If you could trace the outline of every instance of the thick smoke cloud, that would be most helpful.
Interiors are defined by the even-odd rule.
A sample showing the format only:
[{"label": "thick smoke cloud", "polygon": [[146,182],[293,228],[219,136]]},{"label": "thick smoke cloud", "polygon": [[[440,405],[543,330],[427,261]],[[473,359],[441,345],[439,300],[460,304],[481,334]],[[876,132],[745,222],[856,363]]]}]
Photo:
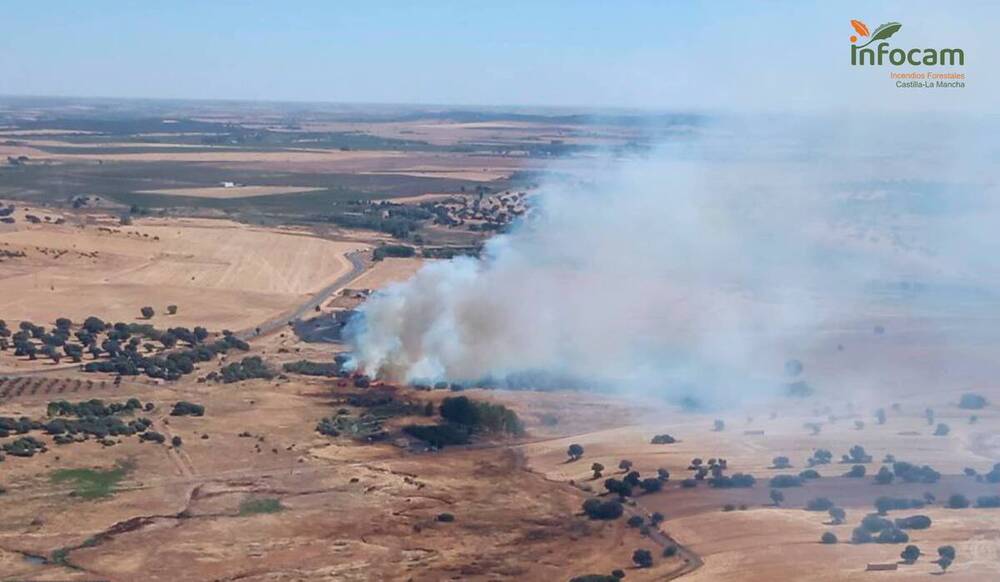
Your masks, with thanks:
[{"label": "thick smoke cloud", "polygon": [[[350,329],[357,365],[366,372],[396,380],[582,385],[660,393],[669,398],[692,396],[709,404],[732,403],[774,392],[781,383],[784,361],[808,350],[830,329],[856,324],[871,330],[878,289],[934,277],[967,284],[973,273],[981,273],[983,240],[973,244],[966,235],[927,228],[931,221],[953,222],[982,231],[998,216],[981,174],[973,186],[950,173],[928,175],[926,163],[940,169],[941,135],[925,140],[905,122],[865,129],[822,119],[783,129],[767,124],[735,122],[703,129],[699,137],[675,140],[649,154],[625,159],[609,156],[555,168],[534,199],[534,213],[510,233],[488,241],[482,259],[464,258],[428,264],[411,279],[371,297]],[[932,310],[934,294],[923,294],[924,303],[898,304],[894,309]],[[884,130],[895,131],[896,150],[884,148]],[[974,283],[994,290],[995,273]]]}]

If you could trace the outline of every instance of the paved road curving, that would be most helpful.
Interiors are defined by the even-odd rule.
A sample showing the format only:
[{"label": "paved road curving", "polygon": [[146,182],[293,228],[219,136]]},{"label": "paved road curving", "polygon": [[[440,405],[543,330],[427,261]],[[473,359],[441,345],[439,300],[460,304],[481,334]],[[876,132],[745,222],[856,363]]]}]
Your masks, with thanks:
[{"label": "paved road curving", "polygon": [[234,335],[241,339],[246,340],[273,332],[288,325],[289,322],[299,319],[313,311],[331,296],[362,274],[366,267],[362,251],[355,251],[345,255],[352,265],[352,270],[339,277],[332,283],[322,289],[306,302],[291,312],[271,319],[254,327],[238,331]]}]

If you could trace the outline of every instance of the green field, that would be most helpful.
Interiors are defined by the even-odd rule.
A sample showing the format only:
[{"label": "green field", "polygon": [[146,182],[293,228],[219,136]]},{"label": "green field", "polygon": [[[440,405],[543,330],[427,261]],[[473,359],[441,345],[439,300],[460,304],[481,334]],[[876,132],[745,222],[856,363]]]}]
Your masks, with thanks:
[{"label": "green field", "polygon": [[58,484],[72,484],[75,496],[84,499],[95,499],[109,497],[114,493],[118,484],[135,469],[135,464],[130,461],[119,461],[113,469],[64,469],[53,472],[51,476],[51,482]]},{"label": "green field", "polygon": [[259,498],[257,499],[246,499],[240,504],[239,511],[239,516],[247,516],[259,514],[267,514],[280,512],[286,509],[280,502],[280,500],[275,498]]}]

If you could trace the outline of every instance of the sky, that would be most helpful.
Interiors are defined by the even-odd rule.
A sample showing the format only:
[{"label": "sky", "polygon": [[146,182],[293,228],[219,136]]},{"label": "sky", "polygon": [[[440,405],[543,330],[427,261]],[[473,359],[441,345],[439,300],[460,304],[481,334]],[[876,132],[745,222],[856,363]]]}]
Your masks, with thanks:
[{"label": "sky", "polygon": [[[489,2],[430,0],[419,2],[177,0],[162,2],[112,0],[35,0],[5,7],[0,25],[0,95],[29,95],[445,104],[460,105],[594,106],[670,110],[826,110],[991,111],[999,88],[991,76],[1000,67],[1000,45],[996,33],[1000,2],[711,2],[550,0]],[[888,73],[913,67],[851,67],[850,63],[850,19],[863,20],[872,31],[882,22],[897,21],[904,25],[891,42],[900,47],[962,48],[966,52],[965,89],[908,90],[896,88]]]}]

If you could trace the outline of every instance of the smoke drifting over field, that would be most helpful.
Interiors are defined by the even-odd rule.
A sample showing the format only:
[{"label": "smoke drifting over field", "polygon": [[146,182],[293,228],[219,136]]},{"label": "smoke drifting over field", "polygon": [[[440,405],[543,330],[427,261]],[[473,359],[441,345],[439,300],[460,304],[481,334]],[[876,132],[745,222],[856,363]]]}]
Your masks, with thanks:
[{"label": "smoke drifting over field", "polygon": [[[871,331],[873,290],[945,274],[949,285],[970,285],[995,291],[996,272],[984,275],[969,240],[930,229],[939,248],[928,249],[926,219],[966,222],[975,215],[979,233],[997,214],[992,207],[982,216],[983,190],[959,191],[941,175],[912,180],[941,146],[893,139],[907,145],[887,155],[876,140],[866,152],[852,144],[865,144],[869,132],[817,123],[808,134],[749,128],[712,128],[712,138],[685,139],[636,159],[604,159],[583,173],[578,162],[571,168],[555,168],[534,199],[534,214],[510,233],[489,240],[482,259],[463,258],[429,264],[410,280],[377,294],[364,305],[350,329],[358,366],[369,374],[417,382],[573,383],[661,393],[668,397],[693,396],[713,404],[775,392],[782,381],[783,363],[822,342],[828,329],[853,325]],[[905,309],[931,309],[934,301],[952,292],[924,294]]]}]

